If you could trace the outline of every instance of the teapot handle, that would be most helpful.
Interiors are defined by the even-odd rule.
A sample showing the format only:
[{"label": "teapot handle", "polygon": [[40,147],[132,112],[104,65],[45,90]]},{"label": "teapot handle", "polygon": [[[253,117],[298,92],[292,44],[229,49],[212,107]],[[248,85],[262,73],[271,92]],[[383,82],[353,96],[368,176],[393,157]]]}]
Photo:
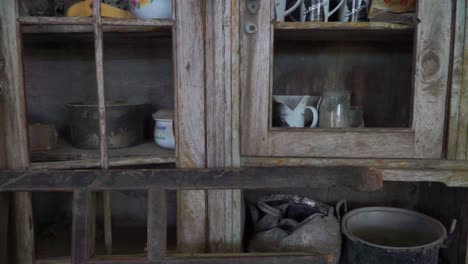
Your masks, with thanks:
[{"label": "teapot handle", "polygon": [[290,14],[296,9],[300,6],[299,5],[304,1],[302,0],[297,0],[295,4],[289,9],[286,10],[283,15],[286,16]]},{"label": "teapot handle", "polygon": [[336,11],[338,11],[340,7],[344,4],[344,2],[346,1],[342,0],[341,1],[333,10],[329,12],[327,18],[326,16],[326,21],[328,21],[328,18],[333,15]]},{"label": "teapot handle", "polygon": [[317,109],[314,107],[308,106],[304,108],[304,114],[307,109],[312,111],[313,115],[313,119],[312,123],[310,127],[313,128],[317,127],[319,117]]},{"label": "teapot handle", "polygon": [[[342,217],[348,212],[347,200],[340,200],[336,205],[336,214],[338,222],[341,222]],[[342,212],[342,207],[343,209],[343,215]]]}]

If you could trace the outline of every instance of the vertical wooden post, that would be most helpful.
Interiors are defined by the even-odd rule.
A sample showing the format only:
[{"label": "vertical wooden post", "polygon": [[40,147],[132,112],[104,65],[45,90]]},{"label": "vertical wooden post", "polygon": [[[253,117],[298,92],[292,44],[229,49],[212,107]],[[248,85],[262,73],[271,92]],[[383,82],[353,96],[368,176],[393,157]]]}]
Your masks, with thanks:
[{"label": "vertical wooden post", "polygon": [[[235,148],[233,121],[233,97],[232,88],[233,78],[237,78],[232,69],[238,69],[233,64],[233,48],[239,43],[235,41],[238,32],[233,32],[232,26],[238,30],[238,14],[234,13],[238,10],[239,1],[220,0],[220,1],[206,1],[206,29],[205,36],[206,80],[207,144],[207,168],[215,168],[237,166],[233,161],[238,159],[233,152]],[[208,195],[208,244],[210,252],[241,252],[242,222],[242,216],[241,211],[242,207],[241,190],[209,190]]]},{"label": "vertical wooden post", "polygon": [[414,107],[413,120],[413,127],[415,130],[415,157],[420,158],[441,158],[444,140],[445,118],[447,91],[449,76],[451,30],[452,22],[453,1],[424,0],[418,2],[418,20],[420,21],[417,27],[417,37],[415,62],[415,82],[414,105],[419,107]]},{"label": "vertical wooden post", "polygon": [[[101,5],[101,0],[94,0],[93,4],[94,22],[95,57],[96,65],[97,93],[98,97],[99,113],[100,143],[100,158],[101,168],[106,170],[109,169],[108,151],[106,127],[106,105],[104,81],[103,58],[103,33],[102,28]],[[109,191],[103,191],[104,224],[105,244],[107,254],[112,254],[112,228],[111,195]]]},{"label": "vertical wooden post", "polygon": [[[4,82],[7,87],[8,91],[3,99],[3,110],[0,114],[3,119],[4,134],[6,142],[11,142],[5,149],[6,158],[3,162],[8,169],[25,169],[29,163],[28,140],[27,133],[26,114],[22,58],[22,48],[20,27],[17,21],[18,15],[18,1],[14,0],[4,0],[0,2],[0,17],[2,28],[0,32],[0,46],[4,61]],[[14,228],[15,238],[15,245],[11,248],[15,248],[15,260],[9,260],[19,264],[32,264],[34,260],[34,234],[31,198],[29,193],[20,192],[13,195],[13,218],[15,222]]]},{"label": "vertical wooden post", "polygon": [[165,256],[167,248],[167,206],[166,193],[164,190],[156,189],[150,189],[148,195],[148,239],[148,257],[149,261],[154,262],[160,262]]},{"label": "vertical wooden post", "polygon": [[468,73],[468,6],[465,0],[457,0],[456,3],[454,25],[455,29],[453,43],[452,74],[449,127],[448,134],[448,143],[447,158],[452,159],[464,160],[468,159]]},{"label": "vertical wooden post", "polygon": [[[175,118],[177,146],[176,153],[178,160],[178,168],[206,168],[205,102],[204,53],[204,34],[205,0],[174,0],[175,25],[173,35],[174,69],[175,74],[176,114]],[[177,195],[177,217],[178,225],[177,230],[178,250],[185,252],[204,252],[206,248],[206,226],[207,222],[206,205],[206,191],[179,191]]]},{"label": "vertical wooden post", "polygon": [[72,238],[72,264],[82,264],[92,256],[94,252],[95,236],[95,195],[89,191],[85,190],[78,190],[74,192],[73,201],[73,215]]}]

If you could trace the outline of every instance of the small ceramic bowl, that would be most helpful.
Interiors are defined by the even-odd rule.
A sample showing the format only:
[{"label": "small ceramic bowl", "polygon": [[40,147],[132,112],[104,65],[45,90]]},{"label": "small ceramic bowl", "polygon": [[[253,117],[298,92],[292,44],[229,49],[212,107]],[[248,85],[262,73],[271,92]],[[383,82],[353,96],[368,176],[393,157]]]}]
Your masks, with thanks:
[{"label": "small ceramic bowl", "polygon": [[163,19],[168,19],[172,18],[172,0],[129,0],[130,5],[130,9],[135,17],[142,19],[158,18]]}]

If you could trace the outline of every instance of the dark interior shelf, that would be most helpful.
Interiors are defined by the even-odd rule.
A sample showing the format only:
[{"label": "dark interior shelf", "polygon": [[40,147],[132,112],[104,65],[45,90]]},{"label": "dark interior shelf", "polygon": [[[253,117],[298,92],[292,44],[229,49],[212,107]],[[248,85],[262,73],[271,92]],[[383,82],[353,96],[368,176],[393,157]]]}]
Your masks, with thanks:
[{"label": "dark interior shelf", "polygon": [[[169,150],[158,147],[154,142],[147,141],[143,144],[132,147],[119,149],[109,149],[109,159],[114,160],[122,160],[122,164],[126,160],[130,159],[135,160],[135,164],[145,163],[145,159],[150,159],[155,163],[171,163],[175,162],[175,155],[173,150]],[[100,160],[100,150],[88,150],[75,148],[65,141],[60,141],[56,149],[45,151],[36,151],[31,153],[31,158],[32,162],[50,162],[84,160]],[[128,161],[126,165],[132,165]]]}]

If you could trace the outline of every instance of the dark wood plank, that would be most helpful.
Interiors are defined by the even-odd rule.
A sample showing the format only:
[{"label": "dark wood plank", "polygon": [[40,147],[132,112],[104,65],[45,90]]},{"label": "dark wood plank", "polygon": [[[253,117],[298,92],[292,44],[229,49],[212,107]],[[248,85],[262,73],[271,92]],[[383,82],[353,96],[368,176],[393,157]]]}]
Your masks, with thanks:
[{"label": "dark wood plank", "polygon": [[9,211],[10,205],[9,207],[11,197],[11,193],[0,193],[0,249],[0,263],[9,263],[8,260],[8,256],[9,248],[8,241],[9,219],[10,219],[9,215],[10,209]]},{"label": "dark wood plank", "polygon": [[244,189],[290,187],[327,187],[332,185],[346,186],[363,190],[377,190],[381,188],[382,182],[380,171],[359,167],[331,167],[299,168],[279,167],[272,168],[212,169],[173,170],[169,169],[163,170],[115,170],[109,171],[95,170],[79,171],[0,171],[0,191],[43,190],[68,190],[80,188],[88,188],[92,190],[121,190],[144,189],[155,187],[166,189],[226,189],[237,188]]},{"label": "dark wood plank", "polygon": [[288,254],[281,253],[275,254],[246,254],[238,253],[236,254],[199,254],[191,256],[185,256],[169,257],[159,261],[151,261],[139,259],[119,259],[119,257],[114,257],[107,259],[91,260],[85,263],[90,264],[108,264],[112,263],[121,264],[185,264],[197,263],[195,264],[245,264],[269,264],[273,263],[296,264],[324,264],[333,263],[333,257],[326,255],[315,255],[299,253],[295,254],[294,253]]},{"label": "dark wood plank", "polygon": [[72,238],[72,264],[82,264],[91,257],[94,252],[95,236],[95,198],[94,194],[89,191],[81,189],[74,192],[73,205],[73,215]]},{"label": "dark wood plank", "polygon": [[161,261],[165,257],[167,248],[167,208],[166,191],[159,189],[152,189],[149,191],[148,202],[148,233],[147,237],[148,245],[148,259],[151,261]]}]

